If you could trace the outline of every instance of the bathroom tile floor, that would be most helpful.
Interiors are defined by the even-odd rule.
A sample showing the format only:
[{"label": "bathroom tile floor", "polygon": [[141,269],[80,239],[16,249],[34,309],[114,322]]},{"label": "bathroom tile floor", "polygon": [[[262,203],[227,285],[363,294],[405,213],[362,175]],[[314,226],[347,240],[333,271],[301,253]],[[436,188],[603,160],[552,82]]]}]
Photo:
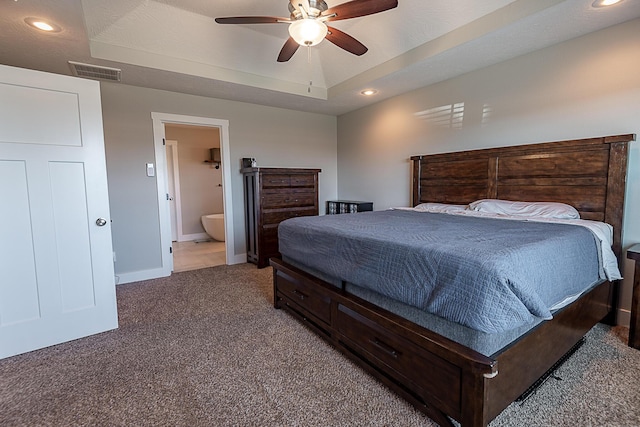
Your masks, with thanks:
[{"label": "bathroom tile floor", "polygon": [[174,272],[193,270],[222,265],[226,264],[225,243],[213,240],[211,241],[201,242],[197,243],[193,241],[177,242],[172,243],[173,250]]}]

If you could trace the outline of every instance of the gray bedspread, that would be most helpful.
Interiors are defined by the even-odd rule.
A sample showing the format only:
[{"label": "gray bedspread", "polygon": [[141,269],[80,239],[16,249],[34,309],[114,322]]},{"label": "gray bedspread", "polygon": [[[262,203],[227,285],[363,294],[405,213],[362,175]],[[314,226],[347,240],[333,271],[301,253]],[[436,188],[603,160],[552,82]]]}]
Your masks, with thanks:
[{"label": "gray bedspread", "polygon": [[279,249],[283,256],[333,277],[377,292],[383,295],[477,330],[489,333],[503,332],[536,320],[551,318],[550,307],[569,296],[579,294],[604,278],[600,262],[599,246],[592,232],[583,227],[573,225],[506,220],[398,210],[383,211],[289,219],[279,224]]}]

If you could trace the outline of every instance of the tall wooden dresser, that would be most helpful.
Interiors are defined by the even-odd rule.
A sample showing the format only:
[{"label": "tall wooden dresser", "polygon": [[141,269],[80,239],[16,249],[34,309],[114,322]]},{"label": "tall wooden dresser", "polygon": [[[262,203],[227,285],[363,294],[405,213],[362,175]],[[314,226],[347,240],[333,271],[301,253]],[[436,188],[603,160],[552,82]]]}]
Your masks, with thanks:
[{"label": "tall wooden dresser", "polygon": [[318,196],[318,175],[321,169],[266,168],[261,167],[242,168],[245,192],[245,210],[247,239],[247,261],[257,264],[258,268],[266,267],[270,257],[280,257],[278,249],[278,224],[286,219],[301,216],[309,216],[318,215],[319,211]]}]

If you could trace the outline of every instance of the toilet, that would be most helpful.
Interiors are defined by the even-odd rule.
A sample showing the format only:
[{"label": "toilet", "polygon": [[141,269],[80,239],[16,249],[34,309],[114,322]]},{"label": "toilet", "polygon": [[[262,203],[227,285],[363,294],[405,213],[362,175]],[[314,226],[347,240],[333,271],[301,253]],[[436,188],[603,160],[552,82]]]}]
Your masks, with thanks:
[{"label": "toilet", "polygon": [[218,241],[225,241],[224,214],[210,214],[208,215],[202,215],[201,220],[202,224],[207,234],[214,239]]}]

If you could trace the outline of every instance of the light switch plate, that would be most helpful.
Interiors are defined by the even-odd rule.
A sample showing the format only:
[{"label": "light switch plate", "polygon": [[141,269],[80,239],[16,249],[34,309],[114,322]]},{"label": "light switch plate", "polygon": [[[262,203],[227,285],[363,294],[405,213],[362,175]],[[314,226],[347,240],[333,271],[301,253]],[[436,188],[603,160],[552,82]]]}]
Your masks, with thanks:
[{"label": "light switch plate", "polygon": [[146,172],[148,177],[154,177],[155,175],[155,171],[154,164],[152,163],[146,163]]}]

